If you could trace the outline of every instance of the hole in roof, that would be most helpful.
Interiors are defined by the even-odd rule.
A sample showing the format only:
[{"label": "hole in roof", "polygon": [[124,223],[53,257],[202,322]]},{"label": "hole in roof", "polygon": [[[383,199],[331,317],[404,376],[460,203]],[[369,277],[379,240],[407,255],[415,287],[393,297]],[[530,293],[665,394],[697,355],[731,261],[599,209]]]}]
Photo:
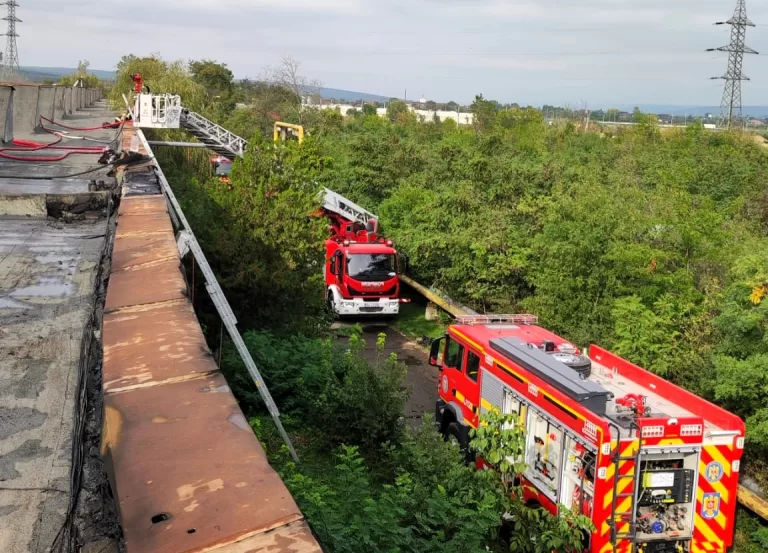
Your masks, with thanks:
[{"label": "hole in roof", "polygon": [[166,513],[160,513],[151,517],[151,523],[156,524],[170,519],[170,515]]},{"label": "hole in roof", "polygon": [[195,528],[190,528],[192,529],[188,529],[187,532],[189,534],[193,534],[197,531],[196,530]]}]

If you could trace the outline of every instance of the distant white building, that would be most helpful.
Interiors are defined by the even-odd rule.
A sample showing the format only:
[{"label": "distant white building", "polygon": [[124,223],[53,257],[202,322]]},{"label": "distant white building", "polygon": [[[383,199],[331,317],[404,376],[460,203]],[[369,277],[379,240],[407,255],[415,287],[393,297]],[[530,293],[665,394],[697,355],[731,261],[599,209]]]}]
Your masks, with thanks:
[{"label": "distant white building", "polygon": [[[412,106],[408,106],[409,110],[416,115],[424,118],[425,121],[432,121],[436,113],[440,121],[451,119],[462,125],[471,125],[473,122],[473,114],[468,112],[463,112],[440,110],[435,111],[431,110],[416,109]],[[350,110],[360,110],[360,107],[346,104],[328,104],[321,106],[312,106],[324,109],[331,109],[338,110],[342,115],[346,116]],[[386,108],[377,108],[377,116],[386,117]]]}]

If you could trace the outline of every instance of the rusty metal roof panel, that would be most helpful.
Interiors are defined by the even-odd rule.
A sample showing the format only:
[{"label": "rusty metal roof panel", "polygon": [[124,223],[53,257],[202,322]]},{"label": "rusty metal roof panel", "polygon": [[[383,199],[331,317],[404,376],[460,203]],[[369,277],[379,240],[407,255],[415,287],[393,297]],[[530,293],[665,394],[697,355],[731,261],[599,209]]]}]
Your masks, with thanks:
[{"label": "rusty metal roof panel", "polygon": [[127,213],[119,216],[117,223],[117,229],[116,234],[118,237],[130,234],[151,234],[164,233],[173,237],[173,231],[171,222],[167,213],[147,213],[134,215]]},{"label": "rusty metal roof panel", "polygon": [[143,305],[186,298],[187,291],[185,282],[180,271],[180,259],[176,258],[130,268],[112,273],[110,277],[105,305],[105,313],[121,308]]},{"label": "rusty metal roof panel", "polygon": [[105,315],[103,323],[103,388],[106,394],[161,384],[197,378],[217,370],[192,307],[188,302],[170,303],[127,309]]},{"label": "rusty metal roof panel", "polygon": [[112,271],[118,271],[144,264],[170,259],[178,259],[178,250],[172,234],[168,233],[161,234],[130,234],[116,237],[113,250]]},{"label": "rusty metal roof panel", "polygon": [[243,540],[211,550],[210,553],[322,553],[307,523],[303,520],[290,523],[273,531],[261,533]]},{"label": "rusty metal roof panel", "polygon": [[[256,439],[222,376],[217,373],[207,378],[105,395],[105,416],[102,449],[116,493],[126,548],[129,553],[187,553],[218,550],[222,547],[302,519],[300,511],[277,474],[268,464],[265,453]],[[292,551],[273,548],[269,551]]]},{"label": "rusty metal roof panel", "polygon": [[119,212],[120,215],[143,215],[151,213],[167,213],[167,205],[164,196],[160,195],[152,196],[135,196],[123,198],[120,203]]}]

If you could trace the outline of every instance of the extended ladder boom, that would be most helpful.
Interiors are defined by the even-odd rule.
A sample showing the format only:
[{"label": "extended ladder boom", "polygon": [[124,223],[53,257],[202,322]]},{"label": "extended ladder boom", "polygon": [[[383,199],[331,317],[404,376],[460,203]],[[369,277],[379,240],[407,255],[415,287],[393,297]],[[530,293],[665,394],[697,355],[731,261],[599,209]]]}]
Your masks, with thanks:
[{"label": "extended ladder boom", "polygon": [[247,146],[247,141],[204,117],[187,109],[183,109],[181,114],[180,125],[213,151],[229,159],[233,159],[237,157],[242,157]]},{"label": "extended ladder boom", "polygon": [[[248,144],[247,140],[214,123],[201,115],[182,107],[179,95],[138,94],[135,112],[139,116],[136,122],[138,126],[152,128],[183,128],[211,150],[231,160],[243,156]],[[378,219],[375,215],[337,193],[324,187],[323,209],[339,215],[351,221],[365,224],[371,219]]]},{"label": "extended ladder boom", "polygon": [[335,213],[351,221],[365,224],[371,219],[378,219],[378,217],[351,201],[341,195],[324,187],[325,194],[323,208],[328,211]]}]

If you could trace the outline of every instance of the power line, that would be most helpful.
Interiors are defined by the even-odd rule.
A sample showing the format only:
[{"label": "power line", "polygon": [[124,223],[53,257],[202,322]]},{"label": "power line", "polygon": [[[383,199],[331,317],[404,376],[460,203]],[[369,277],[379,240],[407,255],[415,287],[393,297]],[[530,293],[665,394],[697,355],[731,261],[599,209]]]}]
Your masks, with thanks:
[{"label": "power line", "polygon": [[731,40],[729,45],[717,48],[709,49],[707,51],[729,52],[728,68],[725,75],[721,77],[715,77],[711,79],[722,79],[726,81],[721,104],[721,113],[720,124],[726,124],[729,131],[735,119],[743,126],[742,107],[741,82],[750,80],[742,71],[744,54],[757,54],[759,53],[745,45],[746,28],[756,26],[747,18],[745,0],[737,0],[737,5],[733,17],[725,22],[717,22],[716,25],[731,25]]},{"label": "power line", "polygon": [[16,9],[18,6],[17,0],[8,0],[0,5],[7,5],[7,16],[2,19],[8,22],[7,31],[4,36],[6,36],[6,46],[5,51],[0,68],[0,76],[5,79],[9,78],[13,74],[20,71],[19,60],[16,39],[18,35],[16,32],[16,23],[23,22],[16,17]]}]

